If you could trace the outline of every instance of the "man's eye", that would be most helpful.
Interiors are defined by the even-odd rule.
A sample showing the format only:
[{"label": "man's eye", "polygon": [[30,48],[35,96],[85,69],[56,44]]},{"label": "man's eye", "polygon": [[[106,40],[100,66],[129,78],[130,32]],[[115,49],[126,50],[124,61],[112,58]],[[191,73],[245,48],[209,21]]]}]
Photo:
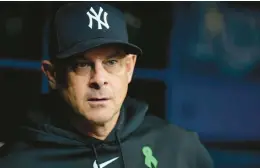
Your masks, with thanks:
[{"label": "man's eye", "polygon": [[118,64],[116,63],[119,61],[115,60],[108,60],[106,63],[106,64],[111,66],[112,65]]},{"label": "man's eye", "polygon": [[84,63],[76,63],[75,66],[77,68],[85,68],[89,66],[89,64],[87,63],[82,62]]}]

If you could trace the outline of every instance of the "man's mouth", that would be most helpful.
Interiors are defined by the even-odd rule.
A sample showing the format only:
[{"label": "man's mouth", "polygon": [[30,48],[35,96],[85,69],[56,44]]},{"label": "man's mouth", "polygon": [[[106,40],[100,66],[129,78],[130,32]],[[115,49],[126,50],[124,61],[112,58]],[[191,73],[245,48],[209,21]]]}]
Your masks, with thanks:
[{"label": "man's mouth", "polygon": [[109,98],[89,98],[88,101],[94,102],[105,101],[109,100]]}]

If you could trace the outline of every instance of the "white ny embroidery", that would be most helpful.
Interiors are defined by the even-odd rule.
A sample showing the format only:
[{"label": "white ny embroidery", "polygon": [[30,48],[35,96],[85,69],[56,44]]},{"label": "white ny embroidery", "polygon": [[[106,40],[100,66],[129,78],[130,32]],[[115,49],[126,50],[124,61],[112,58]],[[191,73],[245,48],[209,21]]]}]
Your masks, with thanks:
[{"label": "white ny embroidery", "polygon": [[[108,13],[106,12],[104,12],[103,11],[103,9],[101,6],[99,9],[98,15],[95,10],[94,10],[91,6],[90,11],[87,12],[87,14],[89,18],[89,25],[88,25],[92,30],[93,26],[93,19],[97,21],[98,25],[98,29],[102,29],[102,26],[107,27],[105,28],[109,29],[109,25],[107,21],[107,19]],[[103,20],[102,22],[101,18],[102,12],[103,14]]]}]

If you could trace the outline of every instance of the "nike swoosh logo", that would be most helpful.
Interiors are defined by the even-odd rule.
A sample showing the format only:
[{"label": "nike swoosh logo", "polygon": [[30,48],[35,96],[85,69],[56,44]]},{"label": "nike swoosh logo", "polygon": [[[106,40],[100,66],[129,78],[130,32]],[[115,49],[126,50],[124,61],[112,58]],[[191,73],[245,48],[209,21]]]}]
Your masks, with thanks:
[{"label": "nike swoosh logo", "polygon": [[[119,158],[120,157],[116,157],[116,158],[111,159],[101,164],[100,163],[100,168],[104,168],[105,167],[111,163]],[[97,164],[96,159],[93,164],[93,168],[99,168]]]}]

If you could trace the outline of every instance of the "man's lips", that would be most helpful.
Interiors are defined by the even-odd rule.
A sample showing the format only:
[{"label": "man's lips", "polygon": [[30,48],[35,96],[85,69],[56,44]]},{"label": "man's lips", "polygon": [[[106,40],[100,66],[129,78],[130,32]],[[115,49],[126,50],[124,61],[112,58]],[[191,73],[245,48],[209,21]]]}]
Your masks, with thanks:
[{"label": "man's lips", "polygon": [[110,99],[108,98],[89,98],[88,101],[95,102],[102,101],[106,101]]}]

